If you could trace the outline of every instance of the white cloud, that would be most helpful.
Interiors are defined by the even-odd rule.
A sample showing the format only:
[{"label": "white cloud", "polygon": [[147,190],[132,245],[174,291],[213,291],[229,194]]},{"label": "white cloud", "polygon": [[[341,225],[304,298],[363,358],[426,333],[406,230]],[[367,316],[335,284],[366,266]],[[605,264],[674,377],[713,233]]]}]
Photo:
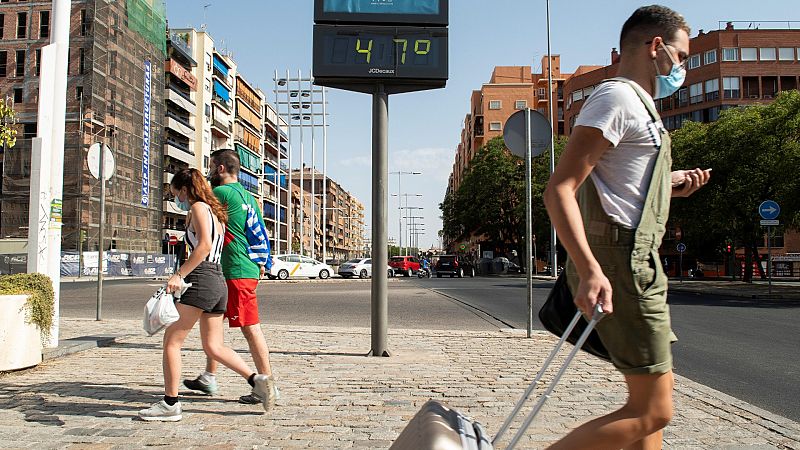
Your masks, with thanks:
[{"label": "white cloud", "polygon": [[338,165],[346,167],[371,167],[371,158],[367,156],[357,156],[338,160]]},{"label": "white cloud", "polygon": [[426,178],[447,183],[454,161],[454,150],[443,148],[419,148],[410,150],[401,150],[393,152],[390,156],[390,171],[400,170],[405,171],[418,171],[422,172]]}]

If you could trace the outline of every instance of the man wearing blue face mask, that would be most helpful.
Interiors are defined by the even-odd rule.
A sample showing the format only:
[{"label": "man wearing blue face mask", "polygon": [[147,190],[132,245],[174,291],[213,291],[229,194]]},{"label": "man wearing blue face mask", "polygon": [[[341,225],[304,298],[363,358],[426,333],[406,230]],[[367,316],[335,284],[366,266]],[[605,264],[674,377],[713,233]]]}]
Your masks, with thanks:
[{"label": "man wearing blue face mask", "polygon": [[551,447],[555,449],[661,449],[662,431],[672,417],[672,393],[673,385],[671,343],[677,339],[672,332],[667,301],[667,280],[658,254],[669,213],[670,197],[687,197],[709,182],[710,169],[671,170],[670,136],[662,124],[653,99],[670,96],[683,84],[689,49],[689,27],[682,16],[666,7],[654,5],[640,8],[624,23],[620,38],[621,56],[616,77],[600,84],[583,106],[567,146],[547,187],[544,198],[550,217],[569,256],[566,267],[567,282],[577,307],[590,318],[598,303],[605,314],[596,329],[615,367],[624,375],[629,393],[628,402],[617,411],[584,424]]}]

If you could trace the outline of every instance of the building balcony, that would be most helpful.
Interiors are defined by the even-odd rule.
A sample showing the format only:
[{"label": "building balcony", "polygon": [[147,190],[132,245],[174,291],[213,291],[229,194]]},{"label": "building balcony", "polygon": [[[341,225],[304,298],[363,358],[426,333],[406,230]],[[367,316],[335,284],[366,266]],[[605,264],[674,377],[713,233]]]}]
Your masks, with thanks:
[{"label": "building balcony", "polygon": [[185,163],[192,167],[196,167],[196,160],[195,156],[191,151],[189,147],[169,137],[168,136],[164,148],[165,155]]},{"label": "building balcony", "polygon": [[165,214],[171,214],[181,216],[186,216],[188,212],[178,209],[174,202],[175,201],[168,200],[164,200],[162,206],[162,212]]},{"label": "building balcony", "polygon": [[176,115],[168,111],[166,115],[167,117],[166,123],[166,127],[183,136],[190,141],[194,141],[194,133],[195,135],[194,127],[190,125],[186,119],[180,118]]},{"label": "building balcony", "polygon": [[217,94],[212,94],[212,104],[220,108],[225,111],[227,115],[231,115],[232,111],[232,102],[226,100]]},{"label": "building balcony", "polygon": [[231,129],[230,125],[227,125],[217,120],[212,120],[211,126],[211,130],[212,134],[218,137],[229,138],[231,135]]},{"label": "building balcony", "polygon": [[195,115],[197,110],[196,103],[185,93],[180,91],[176,86],[170,85],[167,90],[167,99],[183,110],[187,113],[191,115]]}]

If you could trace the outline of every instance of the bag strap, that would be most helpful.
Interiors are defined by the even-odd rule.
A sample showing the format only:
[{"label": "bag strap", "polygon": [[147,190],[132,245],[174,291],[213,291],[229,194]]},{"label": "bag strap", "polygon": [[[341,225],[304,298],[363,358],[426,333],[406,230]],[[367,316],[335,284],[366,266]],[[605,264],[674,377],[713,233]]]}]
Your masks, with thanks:
[{"label": "bag strap", "polygon": [[661,121],[660,115],[651,102],[649,102],[642,92],[640,87],[639,87],[632,81],[626,78],[622,77],[615,77],[602,81],[607,82],[612,81],[625,83],[631,87],[640,99],[644,105],[652,119],[656,122]]}]

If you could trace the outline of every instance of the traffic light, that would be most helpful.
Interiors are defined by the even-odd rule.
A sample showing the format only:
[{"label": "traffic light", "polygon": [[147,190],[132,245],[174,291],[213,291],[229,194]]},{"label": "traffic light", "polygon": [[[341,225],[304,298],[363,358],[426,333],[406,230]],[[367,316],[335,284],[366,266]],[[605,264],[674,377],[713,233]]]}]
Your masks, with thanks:
[{"label": "traffic light", "polygon": [[731,244],[727,244],[726,250],[727,248],[727,253],[731,253]]}]

